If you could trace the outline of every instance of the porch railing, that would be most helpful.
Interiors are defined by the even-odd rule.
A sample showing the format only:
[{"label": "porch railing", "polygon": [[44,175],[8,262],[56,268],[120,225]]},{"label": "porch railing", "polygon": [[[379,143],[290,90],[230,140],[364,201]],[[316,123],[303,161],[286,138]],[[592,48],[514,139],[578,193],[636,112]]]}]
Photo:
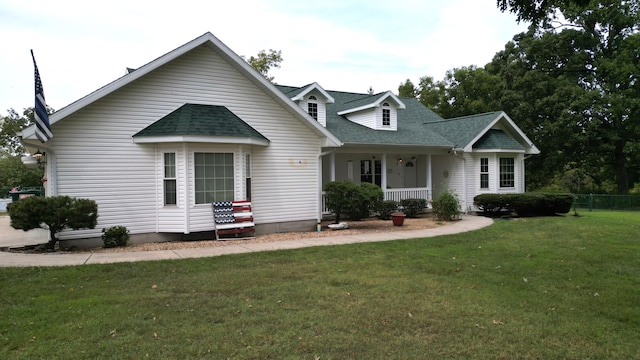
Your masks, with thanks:
[{"label": "porch railing", "polygon": [[[432,200],[431,197],[431,191],[427,188],[398,188],[396,189],[389,189],[383,190],[384,196],[384,200],[393,200],[399,202],[404,199],[416,198],[425,199],[428,201]],[[326,195],[324,191],[322,193],[322,210],[323,214],[330,214],[331,212],[327,209],[326,204]]]}]

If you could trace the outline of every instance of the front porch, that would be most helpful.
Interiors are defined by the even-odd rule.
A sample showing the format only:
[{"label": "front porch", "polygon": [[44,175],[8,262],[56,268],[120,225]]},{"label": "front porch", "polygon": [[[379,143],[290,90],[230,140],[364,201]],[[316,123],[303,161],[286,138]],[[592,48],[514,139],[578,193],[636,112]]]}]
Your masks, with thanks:
[{"label": "front porch", "polygon": [[321,200],[321,215],[327,214],[322,186],[328,182],[339,181],[350,181],[354,183],[368,182],[378,185],[383,191],[385,200],[393,200],[399,202],[405,199],[415,198],[426,199],[428,204],[445,189],[450,188],[463,195],[465,173],[463,159],[444,148],[432,148],[428,149],[412,147],[392,148],[356,148],[344,149],[325,153],[320,158],[321,162],[320,167],[322,183],[318,192],[322,193]]},{"label": "front porch", "polygon": [[[393,200],[397,202],[405,199],[418,198],[427,200],[428,205],[432,199],[432,194],[430,189],[426,188],[412,188],[390,189],[383,190],[384,196],[384,200]],[[327,215],[331,213],[326,206],[325,196],[325,192],[323,190],[322,195],[322,214]]]}]

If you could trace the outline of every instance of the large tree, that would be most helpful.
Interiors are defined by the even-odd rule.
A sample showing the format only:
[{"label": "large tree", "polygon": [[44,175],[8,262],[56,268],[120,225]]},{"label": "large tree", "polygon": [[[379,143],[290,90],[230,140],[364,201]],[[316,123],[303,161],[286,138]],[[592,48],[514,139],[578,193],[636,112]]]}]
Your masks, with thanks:
[{"label": "large tree", "polygon": [[501,94],[501,79],[497,76],[475,66],[468,66],[447,71],[444,80],[436,81],[431,77],[427,76],[420,79],[419,86],[417,91],[419,100],[444,118],[449,118],[469,115],[492,111],[500,110],[498,105]]},{"label": "large tree", "polygon": [[593,170],[586,170],[588,152],[592,151],[585,128],[584,111],[591,105],[590,94],[579,82],[578,75],[581,61],[575,61],[574,42],[570,33],[537,35],[535,29],[526,33],[517,35],[506,45],[504,50],[496,54],[492,62],[486,65],[486,71],[500,78],[500,96],[496,98],[495,107],[505,111],[512,117],[529,137],[542,149],[542,153],[529,160],[528,183],[533,188],[547,187],[557,176],[563,176],[569,163],[571,169],[578,168],[593,174]]},{"label": "large tree", "polygon": [[582,107],[572,106],[571,111],[580,115],[580,130],[585,133],[587,142],[595,147],[591,150],[590,161],[599,160],[602,167],[612,169],[619,193],[628,193],[630,178],[628,164],[634,156],[632,149],[636,148],[640,133],[640,35],[640,5],[638,1],[610,0],[539,0],[535,1],[517,0],[497,0],[498,7],[503,11],[509,11],[517,15],[518,20],[532,22],[533,38],[543,40],[547,44],[556,41],[565,56],[557,56],[557,48],[548,48],[546,58],[538,58],[534,70],[572,79],[582,90]]}]

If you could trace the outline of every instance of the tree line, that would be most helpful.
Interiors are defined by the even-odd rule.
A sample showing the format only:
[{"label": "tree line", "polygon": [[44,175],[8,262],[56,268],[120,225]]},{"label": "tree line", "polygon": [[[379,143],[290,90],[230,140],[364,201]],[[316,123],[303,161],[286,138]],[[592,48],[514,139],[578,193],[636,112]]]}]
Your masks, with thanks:
[{"label": "tree line", "polygon": [[640,62],[639,5],[637,1],[613,1],[557,0],[553,1],[498,0],[498,7],[503,11],[513,12],[519,21],[531,22],[528,31],[517,35],[483,67],[470,66],[449,70],[443,80],[436,81],[433,77],[425,76],[415,86],[409,79],[399,85],[399,95],[417,98],[444,118],[449,118],[499,110],[505,111],[543,152],[527,160],[527,181],[529,189],[560,189],[575,192],[597,192],[626,194],[631,189],[640,193],[640,111]]}]

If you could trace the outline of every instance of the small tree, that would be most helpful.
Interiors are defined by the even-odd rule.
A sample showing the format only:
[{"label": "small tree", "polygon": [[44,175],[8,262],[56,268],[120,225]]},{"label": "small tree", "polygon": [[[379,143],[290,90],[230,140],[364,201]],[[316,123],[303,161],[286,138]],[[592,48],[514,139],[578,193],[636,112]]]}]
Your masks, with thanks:
[{"label": "small tree", "polygon": [[249,59],[245,59],[250,65],[269,81],[273,83],[274,81],[274,76],[269,76],[269,71],[273,68],[280,68],[280,64],[283,60],[282,53],[279,49],[278,51],[270,49],[268,53],[264,50],[259,51],[256,57],[250,55]]},{"label": "small tree", "polygon": [[84,199],[77,199],[66,196],[56,196],[52,197],[29,197],[10,204],[8,210],[11,220],[11,226],[16,229],[21,229],[25,231],[41,228],[44,223],[50,234],[50,240],[46,247],[53,250],[58,240],[56,235],[65,228],[70,228],[75,230],[82,229],[93,229],[97,224],[97,205],[94,200]]}]

